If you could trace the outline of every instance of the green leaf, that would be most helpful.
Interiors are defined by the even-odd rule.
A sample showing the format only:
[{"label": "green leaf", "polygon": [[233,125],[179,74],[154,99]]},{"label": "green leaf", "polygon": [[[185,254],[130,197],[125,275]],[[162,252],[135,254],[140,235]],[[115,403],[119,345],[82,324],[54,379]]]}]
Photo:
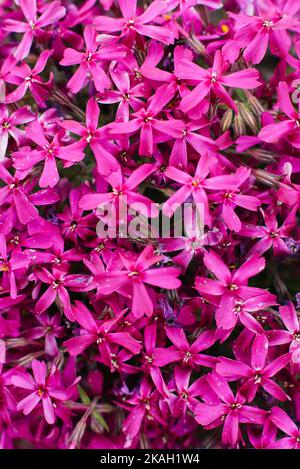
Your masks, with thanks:
[{"label": "green leaf", "polygon": [[79,385],[78,386],[78,392],[79,390],[80,397],[82,401],[85,405],[90,405],[91,401],[84,389]]},{"label": "green leaf", "polygon": [[109,432],[109,428],[105,420],[97,410],[94,410],[92,413],[92,415],[101,427],[105,429],[105,430]]}]

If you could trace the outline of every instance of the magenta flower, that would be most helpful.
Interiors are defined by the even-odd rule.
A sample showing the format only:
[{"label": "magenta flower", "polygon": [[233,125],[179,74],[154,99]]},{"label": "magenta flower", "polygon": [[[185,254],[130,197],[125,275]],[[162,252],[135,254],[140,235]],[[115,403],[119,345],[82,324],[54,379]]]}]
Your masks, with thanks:
[{"label": "magenta flower", "polygon": [[258,208],[261,204],[261,202],[257,197],[249,195],[245,195],[241,193],[241,187],[249,177],[252,172],[243,168],[239,168],[236,173],[237,181],[235,190],[228,190],[225,192],[213,194],[210,196],[210,200],[216,203],[222,203],[222,216],[224,221],[228,228],[239,233],[242,228],[242,223],[235,211],[236,206],[242,207],[248,210],[256,212]]},{"label": "magenta flower", "polygon": [[46,311],[57,298],[58,298],[67,317],[73,319],[68,288],[69,288],[73,291],[87,291],[91,289],[92,280],[90,276],[86,275],[67,274],[54,267],[53,268],[53,274],[44,268],[36,269],[34,273],[36,279],[47,285],[49,285],[47,289],[38,300],[35,305],[35,313],[40,314]]},{"label": "magenta flower", "polygon": [[288,137],[292,145],[297,148],[300,148],[299,128],[299,124],[300,114],[294,108],[292,104],[289,96],[289,92],[288,85],[284,82],[280,82],[278,86],[278,103],[279,107],[284,113],[288,118],[288,119],[272,124],[267,125],[263,127],[258,136],[262,141],[270,143],[275,143],[279,141],[279,139]]},{"label": "magenta flower", "polygon": [[270,1],[264,5],[263,3],[258,6],[259,16],[252,16],[230,13],[230,17],[234,18],[236,27],[235,39],[240,47],[245,48],[243,55],[246,61],[255,64],[260,63],[267,51],[268,43],[270,46],[271,52],[276,55],[283,57],[287,54],[290,46],[290,39],[287,30],[299,30],[299,23],[298,18],[294,17],[299,9],[299,5],[295,2],[289,2],[281,8]]},{"label": "magenta flower", "polygon": [[18,109],[14,112],[10,114],[7,107],[3,105],[0,108],[0,161],[3,160],[6,154],[9,136],[13,137],[17,144],[18,144],[22,141],[22,137],[24,133],[16,126],[19,125],[25,124],[34,120],[34,116],[29,109],[25,107]]},{"label": "magenta flower", "polygon": [[185,129],[183,129],[181,136],[175,140],[171,154],[169,162],[171,166],[177,167],[181,169],[186,168],[188,159],[188,151],[190,145],[195,151],[201,155],[205,155],[206,153],[211,154],[218,149],[218,144],[208,137],[196,131],[204,128],[208,126],[207,122],[199,120],[197,121],[195,120],[191,122],[187,122]]},{"label": "magenta flower", "polygon": [[213,0],[2,0],[0,36],[0,449],[121,449],[177,450],[199,448],[299,448],[300,434],[295,424],[300,420],[300,325],[298,315],[300,296],[297,285],[300,246],[298,216],[300,205],[299,101],[300,39],[299,1]]},{"label": "magenta flower", "polygon": [[100,355],[104,357],[109,357],[110,363],[113,357],[110,351],[110,344],[116,344],[121,345],[131,352],[132,356],[139,353],[141,349],[141,344],[136,340],[127,332],[117,332],[111,331],[120,317],[110,320],[105,321],[101,324],[97,323],[90,312],[82,303],[77,301],[75,306],[72,309],[72,315],[75,321],[79,323],[83,330],[81,334],[76,337],[70,339],[64,343],[71,355],[76,355],[80,354],[93,343],[98,344]]},{"label": "magenta flower", "polygon": [[94,24],[99,31],[106,32],[114,32],[121,31],[121,37],[125,36],[131,43],[135,38],[136,32],[142,36],[150,37],[166,44],[172,44],[174,40],[172,33],[166,28],[160,26],[149,24],[160,15],[169,10],[168,5],[157,0],[152,3],[141,15],[137,15],[137,0],[133,0],[129,1],[125,0],[120,0],[119,5],[123,18],[112,18],[108,16],[97,16],[94,20]]},{"label": "magenta flower", "polygon": [[137,187],[155,171],[156,167],[152,164],[144,164],[131,173],[131,175],[124,182],[123,179],[120,165],[117,166],[117,170],[105,177],[112,187],[112,191],[107,193],[93,194],[87,194],[82,197],[78,206],[84,210],[88,210],[107,205],[114,204],[117,214],[119,213],[118,208],[119,204],[126,204],[130,205],[139,204],[138,207],[142,214],[146,216],[156,216],[158,210],[153,205],[150,200],[141,194],[137,193]]},{"label": "magenta flower", "polygon": [[[247,260],[243,265],[231,272],[222,259],[215,252],[211,251],[206,253],[203,260],[207,268],[217,279],[213,279],[204,277],[197,277],[195,283],[195,288],[202,294],[220,297],[220,302],[216,312],[216,319],[218,327],[226,330],[231,328],[236,321],[234,313],[235,309],[235,302],[240,299],[245,300],[255,296],[259,297],[259,295],[266,294],[265,289],[248,286],[248,279],[262,271],[265,267],[265,259],[255,256]],[[269,295],[265,297],[265,301],[269,298],[271,302],[275,299],[270,293]]]},{"label": "magenta flower", "polygon": [[260,86],[259,77],[257,70],[251,68],[225,75],[227,67],[223,60],[221,52],[219,50],[215,53],[213,67],[206,70],[187,59],[183,59],[179,67],[179,78],[190,80],[194,83],[198,83],[196,87],[182,99],[180,108],[186,113],[202,102],[207,95],[211,91],[223,102],[237,113],[238,111],[235,103],[224,87],[225,86],[246,89],[253,89]]},{"label": "magenta flower", "polygon": [[[39,213],[35,205],[46,205],[55,203],[59,199],[58,194],[51,190],[45,189],[46,190],[37,191],[33,194],[29,194],[35,185],[35,181],[30,183],[28,173],[28,171],[19,171],[17,170],[13,176],[7,171],[3,165],[0,165],[0,179],[7,185],[0,189],[0,201],[5,205],[9,204],[9,207],[6,212],[6,219],[8,226],[12,226],[14,221],[18,219],[21,224],[26,224],[31,222],[39,217]],[[8,222],[11,218],[11,223]]]},{"label": "magenta flower", "polygon": [[15,66],[6,79],[9,83],[15,83],[15,77],[17,77],[19,82],[17,88],[6,96],[6,103],[13,103],[21,100],[25,95],[28,89],[29,89],[32,95],[40,107],[46,107],[45,101],[48,95],[52,85],[53,79],[52,73],[50,74],[50,78],[48,82],[43,82],[39,74],[44,70],[49,59],[53,52],[52,50],[45,50],[40,55],[33,69],[31,69],[25,62],[21,67]]},{"label": "magenta flower", "polygon": [[145,353],[143,353],[144,364],[142,368],[144,372],[149,373],[150,376],[155,386],[162,396],[166,396],[170,394],[158,365],[157,356],[155,352],[157,339],[157,326],[154,322],[154,324],[150,324],[145,327],[144,335],[144,339]]},{"label": "magenta flower", "polygon": [[163,210],[165,214],[171,216],[180,205],[187,200],[191,194],[196,204],[200,204],[203,209],[204,223],[211,227],[211,218],[206,190],[235,189],[237,182],[234,175],[225,175],[212,177],[208,177],[212,160],[209,158],[207,152],[200,157],[193,177],[192,176],[172,166],[170,166],[166,169],[165,174],[167,177],[181,184],[180,189],[172,195],[164,205]]},{"label": "magenta flower", "polygon": [[158,394],[157,390],[154,390],[152,385],[145,377],[141,384],[139,392],[136,393],[126,401],[126,408],[131,412],[125,420],[124,420],[122,429],[126,437],[125,448],[131,445],[132,441],[137,435],[145,419],[145,423],[153,420],[157,421],[161,425],[165,426],[165,422],[158,405]]},{"label": "magenta flower", "polygon": [[300,325],[298,317],[294,305],[290,302],[288,305],[279,307],[279,313],[282,320],[287,330],[277,329],[271,330],[267,332],[270,343],[272,345],[290,344],[291,361],[296,364],[300,364]]},{"label": "magenta flower", "polygon": [[25,415],[28,415],[41,401],[42,403],[44,415],[47,423],[54,424],[56,420],[53,399],[63,401],[67,398],[67,393],[65,389],[52,386],[52,376],[47,374],[47,369],[45,361],[39,361],[34,359],[31,364],[33,373],[33,377],[28,373],[19,373],[11,377],[11,382],[16,386],[32,392],[19,402],[18,403],[18,410],[22,410]]},{"label": "magenta flower", "polygon": [[247,364],[227,358],[221,358],[219,362],[216,366],[217,373],[231,381],[243,378],[243,383],[240,388],[240,392],[245,395],[250,402],[253,401],[258,390],[261,386],[267,392],[278,400],[285,401],[288,397],[279,385],[271,379],[276,374],[290,362],[290,353],[278,357],[267,365],[266,362],[269,348],[266,336],[262,334],[258,334],[253,341],[251,351],[251,367]]},{"label": "magenta flower", "polygon": [[65,49],[63,58],[60,63],[65,66],[80,64],[77,70],[69,81],[68,86],[72,93],[76,93],[82,89],[86,84],[88,79],[92,78],[96,89],[101,92],[110,87],[110,81],[102,66],[102,62],[105,61],[116,60],[125,57],[127,51],[122,46],[110,41],[103,41],[103,44],[97,42],[96,37],[96,32],[94,28],[87,26],[84,31],[84,37],[86,48],[85,52],[79,52],[70,48]]},{"label": "magenta flower", "polygon": [[155,255],[153,246],[147,246],[139,255],[137,258],[126,257],[125,254],[119,254],[123,265],[123,269],[98,273],[95,277],[95,281],[99,283],[104,294],[110,294],[114,291],[120,291],[125,287],[131,286],[132,290],[132,312],[137,318],[146,315],[151,316],[153,312],[153,304],[147,288],[144,284],[167,289],[176,289],[182,284],[178,278],[180,273],[179,269],[172,267],[167,267],[149,268],[160,262],[162,256]]},{"label": "magenta flower", "polygon": [[131,115],[135,118],[123,123],[119,122],[113,123],[110,127],[109,133],[120,138],[124,134],[132,134],[140,130],[140,135],[139,152],[140,156],[152,156],[154,149],[154,145],[157,137],[162,135],[164,139],[168,140],[182,136],[184,129],[184,124],[182,121],[175,119],[163,120],[157,117],[163,108],[170,100],[173,94],[171,89],[164,85],[157,89],[151,100],[150,104],[146,108],[142,108]]},{"label": "magenta flower", "polygon": [[65,7],[61,5],[61,1],[56,1],[49,3],[39,18],[37,16],[37,4],[36,0],[19,0],[20,7],[26,20],[27,23],[11,19],[6,19],[4,26],[5,30],[11,32],[24,33],[23,37],[15,51],[14,54],[17,60],[21,60],[27,57],[30,51],[34,38],[39,36],[43,28],[57,22],[60,19],[65,15],[66,11]]},{"label": "magenta flower", "polygon": [[239,235],[260,240],[253,246],[250,252],[251,255],[257,254],[261,255],[273,246],[274,255],[282,255],[288,253],[289,251],[285,241],[288,237],[289,232],[294,228],[295,224],[294,220],[295,216],[296,208],[294,208],[287,217],[280,227],[278,227],[278,223],[274,215],[274,214],[264,212],[263,214],[266,226],[256,226],[248,224],[244,224],[239,233]]},{"label": "magenta flower", "polygon": [[23,277],[27,269],[29,262],[27,256],[17,249],[8,254],[6,246],[5,238],[1,233],[0,238],[0,272],[2,272],[2,276],[1,283],[2,289],[9,292],[12,299],[16,299],[18,294],[18,280]]},{"label": "magenta flower", "polygon": [[268,446],[269,449],[300,449],[300,432],[298,428],[291,418],[279,407],[272,407],[270,418],[271,420],[277,428],[284,432],[287,436],[276,441]]},{"label": "magenta flower", "polygon": [[36,339],[44,337],[45,343],[45,353],[51,356],[57,356],[58,352],[57,338],[60,338],[64,336],[64,329],[60,322],[60,318],[58,314],[51,317],[46,314],[41,314],[37,316],[37,320],[41,326],[32,327],[26,334],[29,339]]},{"label": "magenta flower", "polygon": [[197,397],[209,394],[209,387],[206,380],[206,376],[202,376],[190,385],[189,386],[189,382],[191,377],[191,369],[184,368],[176,365],[174,372],[174,379],[176,387],[172,385],[171,388],[172,392],[176,392],[176,395],[172,394],[170,398],[170,406],[172,410],[174,417],[186,416],[187,410],[194,411],[197,407],[199,403]]},{"label": "magenta flower", "polygon": [[[160,70],[157,66],[161,58],[160,54],[155,54],[154,57],[156,60],[149,61],[145,61],[142,66],[140,72],[141,70],[142,75],[146,77],[151,80],[154,80],[160,83],[166,83],[169,85],[168,88],[172,89],[174,96],[178,91],[182,98],[188,91],[187,81],[181,79],[180,70],[180,64],[183,59],[192,61],[193,56],[190,50],[181,46],[176,46],[174,50],[174,71],[171,73],[165,70]],[[154,43],[153,48],[154,46],[159,53],[159,48],[158,44]]]},{"label": "magenta flower", "polygon": [[81,161],[84,157],[83,149],[81,144],[77,142],[67,146],[63,146],[60,140],[61,136],[60,134],[56,134],[51,143],[49,142],[41,125],[37,122],[33,122],[27,127],[26,132],[27,137],[37,145],[38,149],[27,151],[25,147],[19,152],[14,154],[14,166],[18,169],[23,171],[32,168],[37,163],[44,161],[44,167],[39,182],[40,187],[53,187],[58,183],[59,175],[56,163],[56,157],[70,163]]},{"label": "magenta flower", "polygon": [[182,366],[194,368],[198,365],[210,367],[213,367],[216,361],[215,357],[200,353],[211,347],[215,341],[214,332],[208,330],[199,335],[197,339],[190,345],[184,333],[183,329],[168,327],[166,330],[167,336],[174,345],[166,349],[159,348],[155,349],[156,362],[159,367],[164,366],[170,363],[180,362]]},{"label": "magenta flower", "polygon": [[97,101],[106,104],[119,103],[116,114],[116,120],[127,121],[129,120],[129,114],[131,107],[136,112],[145,105],[140,98],[147,96],[147,89],[143,83],[138,83],[131,87],[129,74],[123,71],[115,71],[111,70],[110,73],[112,79],[118,90],[107,90],[97,96]]},{"label": "magenta flower", "polygon": [[61,222],[62,232],[63,235],[66,239],[71,241],[77,246],[80,240],[85,240],[93,235],[92,227],[94,228],[96,219],[94,215],[90,214],[83,216],[83,211],[80,205],[81,197],[89,192],[87,186],[84,186],[79,188],[75,188],[70,191],[69,198],[69,203],[70,207],[66,206],[63,211],[57,215],[57,219]]},{"label": "magenta flower", "polygon": [[207,380],[212,389],[219,397],[220,401],[216,404],[199,403],[195,411],[195,418],[200,424],[209,428],[214,428],[223,425],[222,436],[222,441],[225,445],[229,445],[235,448],[239,440],[241,440],[241,435],[239,427],[240,423],[250,423],[263,424],[266,418],[266,411],[252,406],[245,405],[246,401],[245,398],[238,390],[235,397],[226,380],[215,373],[207,376]]},{"label": "magenta flower", "polygon": [[95,100],[92,98],[87,102],[86,113],[86,126],[84,126],[79,122],[72,120],[65,120],[60,123],[61,126],[68,131],[80,136],[81,137],[79,142],[82,144],[82,148],[85,148],[89,144],[95,156],[98,170],[101,174],[106,175],[110,174],[112,171],[116,171],[117,165],[113,156],[106,147],[105,143],[107,139],[107,134],[104,129],[98,128],[98,124],[100,112],[99,106]]}]

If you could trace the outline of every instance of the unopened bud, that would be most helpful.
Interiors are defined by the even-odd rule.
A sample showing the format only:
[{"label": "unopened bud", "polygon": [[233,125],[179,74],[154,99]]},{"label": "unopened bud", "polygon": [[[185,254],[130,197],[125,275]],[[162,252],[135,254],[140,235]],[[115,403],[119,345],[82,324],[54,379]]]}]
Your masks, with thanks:
[{"label": "unopened bud", "polygon": [[233,111],[232,109],[228,109],[224,114],[221,121],[221,126],[222,132],[224,132],[228,130],[231,127],[233,119]]},{"label": "unopened bud", "polygon": [[255,134],[257,134],[258,130],[258,123],[255,117],[247,105],[243,103],[240,103],[238,107],[241,118],[244,122],[247,127]]},{"label": "unopened bud", "polygon": [[277,187],[279,183],[280,178],[281,177],[277,175],[266,171],[261,169],[254,169],[253,168],[252,173],[256,178],[259,182],[260,182],[271,187]]},{"label": "unopened bud", "polygon": [[246,127],[245,122],[242,117],[240,111],[239,114],[236,115],[233,122],[233,128],[236,136],[246,135]]}]

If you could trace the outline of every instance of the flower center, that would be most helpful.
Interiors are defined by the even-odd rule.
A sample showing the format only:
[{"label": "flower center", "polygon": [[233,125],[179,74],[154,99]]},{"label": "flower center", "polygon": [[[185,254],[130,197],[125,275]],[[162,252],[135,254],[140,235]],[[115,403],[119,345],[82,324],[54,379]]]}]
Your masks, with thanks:
[{"label": "flower center", "polygon": [[98,252],[102,251],[105,247],[106,246],[102,243],[100,243],[95,249],[96,252]]},{"label": "flower center", "polygon": [[87,143],[91,143],[90,142],[92,138],[92,135],[90,131],[88,131],[88,135],[85,137],[87,138],[85,138]]},{"label": "flower center", "polygon": [[152,363],[153,361],[153,356],[147,356],[146,354],[145,359],[148,363]]},{"label": "flower center", "polygon": [[57,280],[53,282],[52,285],[52,289],[55,290],[63,283],[61,280]]},{"label": "flower center", "polygon": [[76,227],[77,229],[78,223],[76,221],[72,221],[72,222],[70,226],[70,231],[73,231],[71,232],[75,231]]},{"label": "flower center", "polygon": [[36,25],[35,25],[34,21],[31,20],[29,23],[29,25],[31,29],[31,30],[35,30],[36,29]]},{"label": "flower center", "polygon": [[2,123],[2,127],[6,129],[9,129],[10,127],[10,123],[6,121]]},{"label": "flower center", "polygon": [[193,355],[189,352],[186,352],[184,357],[183,359],[183,363],[188,363],[192,356]]},{"label": "flower center", "polygon": [[260,372],[256,372],[256,373],[254,377],[254,383],[256,384],[260,384],[262,380],[262,376],[261,376]]},{"label": "flower center", "polygon": [[144,118],[144,122],[147,123],[151,122],[153,119],[151,116],[145,116]]},{"label": "flower center", "polygon": [[214,71],[211,75],[211,83],[215,83],[217,80],[217,73],[215,72]]},{"label": "flower center", "polygon": [[274,24],[275,23],[271,20],[266,20],[263,22],[263,26],[268,29],[271,28]]},{"label": "flower center", "polygon": [[239,409],[243,406],[239,403],[234,403],[230,405],[230,408],[234,410],[237,409]]},{"label": "flower center", "polygon": [[235,284],[230,284],[229,283],[228,288],[230,291],[234,291],[238,289],[238,286]]},{"label": "flower center", "polygon": [[3,263],[0,267],[0,271],[5,272],[9,271],[9,265],[7,263]]},{"label": "flower center", "polygon": [[86,62],[90,63],[93,57],[93,56],[92,52],[89,52],[86,57]]},{"label": "flower center", "polygon": [[137,271],[132,271],[128,273],[128,277],[135,277],[139,276],[139,272]]},{"label": "flower center", "polygon": [[135,23],[134,19],[132,19],[127,22],[127,27],[130,29],[134,29]]},{"label": "flower center", "polygon": [[229,32],[229,28],[228,25],[224,24],[222,24],[221,27],[221,31],[225,34]]}]

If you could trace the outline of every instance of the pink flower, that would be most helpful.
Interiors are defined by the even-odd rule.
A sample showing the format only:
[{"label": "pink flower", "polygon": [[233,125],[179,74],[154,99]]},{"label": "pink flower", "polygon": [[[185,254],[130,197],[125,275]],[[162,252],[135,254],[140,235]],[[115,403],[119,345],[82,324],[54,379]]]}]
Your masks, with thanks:
[{"label": "pink flower", "polygon": [[108,149],[106,149],[107,132],[102,128],[98,128],[98,124],[100,112],[99,107],[95,99],[91,98],[87,103],[86,112],[86,126],[84,126],[79,122],[72,120],[65,120],[60,123],[61,126],[68,131],[80,136],[80,143],[82,143],[82,148],[85,148],[89,144],[96,158],[98,171],[103,175],[107,175],[116,170],[117,166],[115,159]]},{"label": "pink flower", "polygon": [[240,423],[253,423],[260,424],[264,423],[267,412],[256,407],[245,405],[246,401],[245,397],[238,390],[235,397],[226,380],[215,373],[207,375],[207,380],[212,389],[219,396],[219,403],[215,404],[199,403],[196,408],[195,413],[195,418],[200,424],[209,428],[214,428],[223,425],[222,436],[222,441],[225,445],[229,445],[234,448],[241,439],[241,433],[239,427]]},{"label": "pink flower", "polygon": [[39,182],[40,187],[53,187],[58,183],[59,177],[56,162],[56,158],[59,158],[70,163],[81,161],[84,157],[81,144],[77,142],[67,146],[63,146],[60,141],[61,136],[58,132],[51,142],[49,142],[41,125],[37,122],[33,122],[27,127],[26,132],[27,137],[37,145],[38,149],[33,151],[28,151],[24,148],[19,152],[14,154],[14,166],[18,169],[23,171],[32,168],[33,165],[41,161],[44,161],[44,167]]},{"label": "pink flower", "polygon": [[8,290],[12,299],[16,299],[18,294],[18,279],[23,277],[27,269],[29,262],[27,256],[17,249],[8,254],[7,251],[5,237],[0,233],[0,272],[2,272],[2,276],[1,283],[3,290]]},{"label": "pink flower", "polygon": [[147,89],[143,83],[139,83],[132,86],[130,83],[130,77],[128,73],[123,71],[115,71],[111,70],[110,73],[111,77],[117,88],[117,90],[106,90],[97,97],[98,102],[106,104],[119,103],[116,114],[116,120],[127,121],[129,120],[130,107],[136,112],[145,104],[140,98],[147,96]]},{"label": "pink flower", "polygon": [[39,403],[41,400],[45,418],[48,424],[55,424],[56,418],[53,402],[53,399],[63,401],[67,398],[67,392],[63,388],[59,388],[55,386],[52,386],[52,377],[53,369],[48,376],[46,364],[44,361],[39,361],[34,359],[31,365],[33,373],[33,377],[28,373],[19,373],[11,377],[11,382],[16,386],[32,392],[25,397],[25,398],[18,402],[18,410],[22,410],[25,415],[28,415]]},{"label": "pink flower", "polygon": [[210,194],[210,200],[216,203],[222,203],[222,217],[228,228],[239,233],[242,228],[242,223],[234,209],[239,206],[251,211],[256,211],[261,204],[260,200],[257,197],[249,195],[245,195],[241,193],[241,187],[249,177],[251,173],[251,171],[244,168],[239,168],[236,172],[237,181],[234,190],[228,190],[225,192],[219,192],[215,194]]},{"label": "pink flower", "polygon": [[43,28],[51,24],[55,23],[65,15],[66,11],[65,7],[61,5],[61,1],[56,1],[49,3],[39,18],[37,16],[37,4],[36,0],[19,0],[20,7],[26,19],[26,23],[8,18],[5,22],[4,27],[6,31],[13,32],[24,33],[23,37],[14,53],[17,60],[21,60],[27,57],[29,53],[35,36],[37,36],[41,33]]},{"label": "pink flower", "polygon": [[53,268],[53,274],[44,268],[40,268],[35,270],[34,274],[37,280],[49,285],[47,289],[38,300],[35,305],[35,313],[40,314],[47,310],[57,297],[60,301],[64,311],[67,317],[73,320],[69,294],[67,289],[69,288],[73,291],[89,291],[92,287],[92,278],[86,275],[67,274],[54,267]]},{"label": "pink flower", "polygon": [[294,305],[290,302],[288,305],[279,307],[279,313],[282,320],[287,330],[277,329],[271,330],[267,332],[270,343],[272,345],[290,344],[291,359],[293,363],[298,364],[300,363],[300,326],[298,317]]},{"label": "pink flower", "polygon": [[270,143],[276,143],[281,138],[289,137],[289,139],[292,145],[297,148],[300,148],[299,129],[299,124],[300,114],[294,108],[292,104],[289,96],[289,92],[288,85],[284,82],[280,82],[278,86],[278,104],[280,108],[288,118],[288,119],[272,124],[267,125],[263,127],[258,136],[262,141]]},{"label": "pink flower", "polygon": [[40,107],[46,107],[45,101],[48,95],[52,85],[53,79],[52,73],[50,74],[50,78],[48,82],[43,82],[39,75],[44,69],[53,51],[44,50],[40,55],[33,69],[32,69],[25,63],[20,66],[15,66],[11,72],[6,78],[7,82],[15,83],[15,77],[21,82],[15,90],[6,96],[6,103],[11,103],[19,101],[23,98],[27,91],[29,89]]},{"label": "pink flower", "polygon": [[112,320],[105,321],[101,324],[97,323],[90,312],[82,303],[77,301],[75,306],[72,309],[72,316],[81,326],[83,330],[81,334],[76,337],[70,339],[64,343],[71,355],[76,355],[80,354],[89,346],[94,343],[98,344],[100,355],[105,358],[108,357],[110,363],[113,358],[110,349],[110,344],[117,344],[122,346],[131,352],[132,356],[139,353],[141,349],[141,345],[138,341],[131,337],[128,332],[117,332],[111,331],[114,327],[120,316]]},{"label": "pink flower", "polygon": [[269,449],[299,449],[300,447],[299,443],[300,437],[300,432],[296,425],[290,417],[279,407],[276,406],[271,409],[270,421],[271,420],[277,428],[284,432],[287,436],[276,441],[268,446]]},{"label": "pink flower", "polygon": [[[225,330],[230,329],[236,320],[234,313],[236,300],[245,300],[257,295],[259,299],[259,295],[266,294],[266,291],[260,288],[248,286],[248,279],[253,276],[261,272],[265,267],[265,259],[255,256],[249,259],[237,269],[235,269],[232,273],[222,259],[212,251],[206,253],[203,260],[207,268],[217,279],[213,279],[204,277],[197,277],[195,283],[195,288],[202,294],[220,297],[220,302],[216,312],[216,320],[218,327]],[[270,301],[274,300],[273,296],[269,294]]]},{"label": "pink flower", "polygon": [[295,227],[295,218],[296,206],[289,214],[280,227],[278,227],[277,219],[273,213],[264,212],[263,215],[266,226],[257,226],[245,223],[241,228],[238,235],[248,237],[254,239],[259,239],[259,241],[254,245],[249,254],[252,255],[256,254],[261,255],[273,246],[274,255],[283,255],[289,252],[287,247],[285,241],[289,233]]},{"label": "pink flower", "polygon": [[46,189],[41,191],[37,191],[33,194],[30,193],[36,182],[30,183],[28,171],[19,171],[17,170],[13,176],[6,170],[4,166],[0,164],[0,179],[7,184],[0,189],[0,200],[3,205],[10,205],[6,212],[6,220],[9,226],[9,219],[12,219],[11,225],[17,218],[21,224],[28,224],[39,217],[39,213],[35,205],[46,205],[56,203],[59,199],[58,194],[51,190]]},{"label": "pink flower", "polygon": [[94,23],[98,30],[106,32],[112,32],[121,31],[121,37],[124,36],[128,38],[131,43],[134,40],[137,33],[143,36],[150,37],[166,44],[173,44],[174,39],[170,31],[166,28],[155,25],[148,25],[160,15],[168,10],[168,5],[157,0],[152,3],[141,15],[137,15],[137,0],[119,0],[119,5],[123,18],[112,18],[108,16],[99,16],[95,18]]},{"label": "pink flower", "polygon": [[86,48],[86,52],[79,52],[70,48],[65,49],[63,58],[60,63],[65,66],[80,64],[79,67],[68,82],[68,86],[72,93],[76,93],[82,89],[86,84],[88,79],[92,78],[96,89],[101,92],[110,87],[110,81],[101,64],[104,61],[116,60],[125,57],[126,51],[123,46],[117,44],[111,41],[104,41],[102,44],[96,41],[96,30],[90,26],[87,26],[84,31],[84,37]]},{"label": "pink flower", "polygon": [[253,340],[251,352],[251,367],[247,364],[227,358],[221,358],[219,362],[216,366],[216,370],[218,374],[225,377],[230,381],[234,381],[243,377],[243,383],[240,389],[241,393],[245,394],[250,402],[254,399],[257,392],[261,385],[264,389],[264,390],[280,401],[285,401],[288,397],[287,395],[277,383],[270,379],[289,363],[290,359],[290,353],[278,357],[267,365],[266,362],[269,348],[266,336],[262,334],[258,334]]},{"label": "pink flower", "polygon": [[299,30],[299,23],[298,18],[294,17],[299,9],[297,2],[288,2],[281,8],[270,1],[265,4],[261,3],[258,8],[259,16],[252,16],[230,13],[230,17],[234,18],[236,27],[235,39],[240,47],[245,48],[244,53],[245,60],[254,64],[260,63],[265,55],[269,44],[272,53],[284,57],[288,52],[290,45],[290,39],[287,30]]},{"label": "pink flower", "polygon": [[225,72],[228,67],[224,62],[220,51],[218,50],[215,54],[212,68],[206,70],[187,59],[183,59],[178,67],[179,71],[179,78],[191,80],[194,83],[198,83],[196,87],[182,99],[180,108],[186,113],[202,102],[207,95],[211,91],[223,102],[237,113],[238,111],[236,105],[231,97],[223,86],[235,87],[245,89],[253,89],[260,86],[258,71],[252,68],[239,71],[226,75]]},{"label": "pink flower", "polygon": [[112,187],[112,191],[107,193],[91,194],[87,194],[82,197],[78,206],[84,210],[96,209],[95,208],[111,204],[115,207],[117,215],[119,213],[118,208],[120,204],[126,204],[131,205],[138,204],[139,209],[143,215],[151,217],[157,215],[157,210],[148,198],[137,192],[137,187],[155,171],[156,167],[152,164],[143,164],[134,171],[131,174],[124,182],[120,165],[117,165],[117,170],[105,177]]},{"label": "pink flower", "polygon": [[40,325],[32,328],[26,334],[28,338],[32,339],[36,339],[44,337],[45,343],[45,353],[51,356],[56,356],[58,352],[57,338],[63,337],[64,333],[64,329],[61,325],[59,315],[57,314],[51,317],[46,314],[41,314],[36,318]]},{"label": "pink flower", "polygon": [[169,140],[173,138],[178,138],[181,136],[184,129],[184,125],[182,121],[175,119],[163,120],[158,118],[158,114],[162,111],[163,107],[169,102],[173,94],[172,90],[168,86],[164,85],[157,89],[155,93],[152,97],[149,105],[132,114],[134,118],[124,123],[115,122],[110,127],[109,133],[115,136],[122,136],[122,134],[132,134],[140,130],[140,135],[139,152],[140,156],[145,156],[149,157],[153,154],[155,139],[162,135],[164,139]]},{"label": "pink flower", "polygon": [[3,105],[0,108],[0,161],[4,159],[6,152],[8,141],[9,136],[12,136],[18,145],[22,139],[23,133],[16,125],[20,125],[25,124],[34,120],[34,116],[29,108],[23,107],[10,114],[7,107]]},{"label": "pink flower", "polygon": [[119,254],[124,268],[121,270],[108,271],[100,273],[95,276],[95,281],[101,285],[103,293],[110,294],[114,291],[122,291],[122,288],[131,286],[132,290],[132,312],[136,317],[140,317],[144,315],[151,316],[153,312],[153,304],[145,283],[152,286],[168,289],[176,289],[182,284],[178,278],[180,271],[174,267],[161,267],[150,269],[150,267],[159,262],[163,257],[154,254],[153,246],[148,246],[136,257],[129,257],[124,254]]},{"label": "pink flower", "polygon": [[180,362],[182,366],[194,368],[198,365],[204,366],[213,367],[216,361],[215,357],[200,353],[211,347],[215,341],[214,332],[208,330],[199,335],[197,339],[190,345],[183,330],[184,329],[168,327],[166,330],[167,336],[174,345],[166,349],[158,348],[155,350],[156,362],[159,367],[164,366],[169,363]]},{"label": "pink flower", "polygon": [[165,214],[171,216],[180,205],[187,200],[191,194],[196,204],[201,204],[201,209],[203,206],[204,223],[211,227],[211,218],[206,190],[235,189],[237,182],[234,175],[226,175],[211,177],[206,177],[209,175],[214,159],[209,158],[207,153],[204,153],[200,158],[197,165],[194,176],[192,176],[172,166],[170,166],[166,169],[165,174],[167,177],[181,184],[180,189],[172,195],[164,205],[163,210]]}]

